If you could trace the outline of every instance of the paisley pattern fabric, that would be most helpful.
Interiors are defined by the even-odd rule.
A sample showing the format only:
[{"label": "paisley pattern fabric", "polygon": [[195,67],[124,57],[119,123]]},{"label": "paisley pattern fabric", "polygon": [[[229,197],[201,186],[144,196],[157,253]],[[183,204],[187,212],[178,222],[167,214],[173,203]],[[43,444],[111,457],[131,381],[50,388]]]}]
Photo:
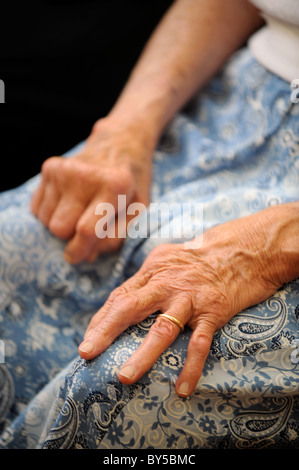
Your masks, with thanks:
[{"label": "paisley pattern fabric", "polygon": [[[117,379],[116,372],[143,340],[155,318],[155,311],[148,319],[128,329],[99,357],[89,362],[78,357],[77,349],[90,318],[105,301],[111,290],[135,272],[155,245],[164,241],[155,236],[139,239],[128,238],[119,253],[100,257],[95,263],[70,266],[63,258],[64,242],[55,238],[29,211],[29,201],[39,179],[39,174],[22,187],[0,194],[0,338],[4,347],[0,370],[0,448],[96,449],[299,448],[299,382],[298,363],[299,279],[285,285],[271,298],[242,312],[216,333],[202,376],[193,395],[187,398],[178,398],[173,387],[185,359],[190,332],[187,328],[161,356],[153,368],[132,386],[123,386]],[[291,102],[289,84],[270,73],[257,63],[246,48],[238,52],[202,92],[171,122],[155,152],[152,201],[167,202],[202,202],[205,230],[216,224],[257,212],[271,205],[298,200],[299,186],[299,105]]]}]

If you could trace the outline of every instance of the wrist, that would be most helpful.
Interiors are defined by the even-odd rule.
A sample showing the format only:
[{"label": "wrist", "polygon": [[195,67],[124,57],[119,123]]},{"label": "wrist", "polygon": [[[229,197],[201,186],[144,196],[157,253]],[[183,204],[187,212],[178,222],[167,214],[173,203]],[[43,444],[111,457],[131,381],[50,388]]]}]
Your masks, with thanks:
[{"label": "wrist", "polygon": [[271,254],[271,258],[269,264],[273,278],[278,282],[280,286],[293,280],[299,276],[299,202],[295,202],[276,206],[268,209],[267,217],[266,221],[268,226],[268,235],[266,248]]},{"label": "wrist", "polygon": [[155,149],[156,143],[152,135],[138,122],[109,114],[109,115],[96,121],[88,138],[86,147],[90,153],[100,159],[101,164],[104,159],[107,164],[116,166],[124,164],[128,166],[139,167],[143,165],[144,169],[151,165],[152,161],[152,156]]},{"label": "wrist", "polygon": [[111,110],[109,114],[103,118],[101,118],[94,123],[91,134],[92,137],[101,138],[105,138],[107,137],[112,138],[123,135],[125,140],[132,142],[147,154],[148,152],[153,153],[157,145],[159,137],[159,133],[156,127],[152,125],[150,119],[146,119],[129,109],[127,112]]}]

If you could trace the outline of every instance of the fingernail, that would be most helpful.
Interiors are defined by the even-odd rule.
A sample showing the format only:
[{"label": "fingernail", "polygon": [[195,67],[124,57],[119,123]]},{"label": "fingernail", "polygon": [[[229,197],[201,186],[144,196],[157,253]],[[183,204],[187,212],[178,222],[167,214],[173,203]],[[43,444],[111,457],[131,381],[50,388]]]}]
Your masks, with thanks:
[{"label": "fingernail", "polygon": [[128,366],[124,366],[123,368],[119,370],[119,374],[126,378],[130,380],[135,376],[136,372],[136,371],[135,367],[131,365],[126,365]]},{"label": "fingernail", "polygon": [[95,346],[93,345],[95,344],[90,341],[86,341],[82,343],[79,348],[80,348],[81,351],[85,353],[91,353],[94,349]]},{"label": "fingernail", "polygon": [[181,395],[183,395],[187,396],[189,393],[189,383],[187,382],[182,382],[178,389],[178,393]]}]

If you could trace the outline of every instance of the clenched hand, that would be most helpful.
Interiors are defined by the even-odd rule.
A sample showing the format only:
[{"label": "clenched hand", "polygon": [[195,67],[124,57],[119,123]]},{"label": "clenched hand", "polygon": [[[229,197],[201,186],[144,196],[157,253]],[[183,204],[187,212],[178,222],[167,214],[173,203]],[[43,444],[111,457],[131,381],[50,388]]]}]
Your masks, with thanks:
[{"label": "clenched hand", "polygon": [[[95,229],[98,218],[94,212],[99,203],[109,203],[114,205],[116,216],[116,236],[118,228],[117,211],[118,194],[126,196],[127,205],[133,202],[141,202],[146,206],[149,201],[149,193],[151,181],[151,158],[154,146],[154,142],[144,136],[144,131],[133,126],[127,127],[121,122],[116,122],[110,119],[101,119],[96,124],[82,151],[72,158],[52,157],[46,160],[42,167],[40,184],[34,194],[31,203],[31,210],[52,233],[62,239],[68,240],[65,252],[65,258],[70,262],[75,264],[85,260],[91,262],[95,260],[100,253],[112,251],[116,251],[124,239],[117,236],[100,239],[96,236]],[[119,227],[123,233],[125,227]]]}]

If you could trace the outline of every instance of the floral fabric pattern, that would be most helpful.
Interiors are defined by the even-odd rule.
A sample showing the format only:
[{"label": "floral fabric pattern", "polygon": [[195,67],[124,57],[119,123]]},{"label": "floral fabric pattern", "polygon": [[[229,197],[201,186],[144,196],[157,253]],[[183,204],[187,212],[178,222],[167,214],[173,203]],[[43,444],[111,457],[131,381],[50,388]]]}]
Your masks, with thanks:
[{"label": "floral fabric pattern", "polygon": [[[64,242],[54,237],[29,211],[29,201],[39,179],[39,175],[20,187],[0,194],[0,337],[4,344],[4,359],[0,364],[0,448],[86,449],[106,449],[299,448],[299,368],[298,363],[299,279],[285,285],[271,298],[238,314],[216,334],[201,378],[193,395],[187,398],[178,398],[173,387],[185,359],[190,332],[188,327],[161,356],[151,370],[132,386],[124,386],[117,380],[116,372],[143,340],[155,318],[155,312],[146,320],[128,329],[100,356],[89,362],[78,357],[77,349],[90,318],[105,301],[111,291],[136,271],[155,245],[163,242],[159,238],[127,239],[119,253],[100,257],[94,264],[69,265],[63,258]],[[201,93],[169,124],[154,155],[152,202],[202,202],[205,228],[254,213],[272,205],[299,200],[299,105],[291,102],[289,84],[264,69],[245,48],[237,53]],[[169,224],[179,223],[175,217]]]}]

